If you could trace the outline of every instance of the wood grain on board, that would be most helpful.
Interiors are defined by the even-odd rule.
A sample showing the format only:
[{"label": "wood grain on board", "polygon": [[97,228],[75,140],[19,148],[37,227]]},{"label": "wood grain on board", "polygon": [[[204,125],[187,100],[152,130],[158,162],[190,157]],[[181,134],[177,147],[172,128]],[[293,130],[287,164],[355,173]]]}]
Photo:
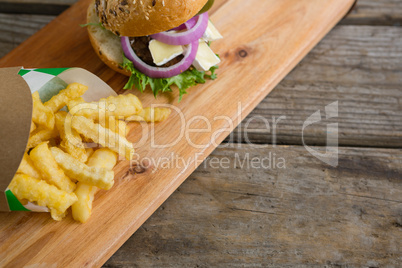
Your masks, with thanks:
[{"label": "wood grain on board", "polygon": [[[240,127],[232,133],[232,142],[251,142],[261,144],[272,143],[275,139],[277,144],[302,144],[303,140],[309,144],[318,145],[325,145],[327,133],[326,128],[328,123],[339,123],[339,142],[341,146],[402,148],[402,142],[402,38],[402,28],[398,27],[374,26],[338,26],[312,50],[309,54],[275,89],[242,123]],[[319,123],[309,126],[303,130],[303,125],[307,118],[317,110],[321,110],[324,119]],[[339,108],[338,117],[329,120],[325,120],[325,106],[337,101]],[[273,122],[278,122],[274,131]]]},{"label": "wood grain on board", "polygon": [[[226,38],[214,44],[212,49],[221,54],[223,60],[219,70],[220,77],[217,81],[193,88],[179,105],[177,93],[167,94],[158,98],[156,102],[177,105],[192,129],[205,129],[205,120],[190,120],[202,116],[211,122],[211,132],[191,135],[186,139],[180,139],[170,148],[158,149],[145,142],[137,151],[141,158],[148,156],[159,159],[173,155],[186,160],[189,166],[185,168],[178,166],[167,168],[155,167],[140,174],[128,174],[129,162],[120,162],[116,168],[116,185],[108,192],[100,192],[96,199],[92,217],[86,225],[77,224],[68,218],[60,223],[52,222],[47,214],[33,213],[0,213],[0,266],[40,265],[81,266],[101,266],[170,195],[234,128],[321,39],[346,13],[352,4],[352,0],[333,0],[329,1],[313,0],[296,1],[288,0],[251,1],[227,0],[222,6],[218,0],[212,19]],[[83,67],[98,75],[121,94],[126,78],[105,67],[95,55],[89,44],[85,29],[80,28],[79,24],[85,22],[85,13],[89,0],[82,0],[0,60],[0,66],[48,67]],[[180,125],[180,115],[173,113],[169,119],[155,127],[155,140],[157,144],[172,142],[187,125]],[[140,95],[145,105],[155,102],[151,93]],[[142,132],[137,125],[130,134],[130,139],[137,140]],[[242,103],[242,114],[237,113],[238,103]],[[238,26],[233,28],[232,17],[237,19]],[[219,120],[215,116],[222,116],[233,121]],[[250,22],[260,27],[249,28]],[[189,140],[197,145],[190,147]]]},{"label": "wood grain on board", "polygon": [[[396,267],[402,262],[402,190],[401,186],[402,168],[402,150],[386,149],[341,148],[339,152],[339,167],[332,168],[306,152],[302,146],[285,146],[243,145],[233,144],[226,148],[217,148],[208,158],[187,180],[123,246],[114,255],[105,265],[105,267],[259,267],[345,267]],[[258,159],[263,161],[264,167],[259,163]]]}]

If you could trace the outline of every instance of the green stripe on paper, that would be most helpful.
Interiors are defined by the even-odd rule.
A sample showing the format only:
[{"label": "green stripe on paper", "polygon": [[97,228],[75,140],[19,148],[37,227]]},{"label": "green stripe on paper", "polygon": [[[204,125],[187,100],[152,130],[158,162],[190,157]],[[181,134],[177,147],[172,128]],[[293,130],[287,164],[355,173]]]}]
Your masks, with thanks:
[{"label": "green stripe on paper", "polygon": [[12,190],[8,190],[5,192],[6,196],[9,206],[10,210],[13,211],[31,211],[27,209],[19,202],[19,201],[14,195],[11,191]]},{"label": "green stripe on paper", "polygon": [[66,70],[70,68],[49,68],[47,69],[36,69],[33,71],[38,72],[45,73],[51,75],[57,76]]},{"label": "green stripe on paper", "polygon": [[32,71],[31,70],[21,69],[18,74],[21,76],[23,76],[28,73]]}]

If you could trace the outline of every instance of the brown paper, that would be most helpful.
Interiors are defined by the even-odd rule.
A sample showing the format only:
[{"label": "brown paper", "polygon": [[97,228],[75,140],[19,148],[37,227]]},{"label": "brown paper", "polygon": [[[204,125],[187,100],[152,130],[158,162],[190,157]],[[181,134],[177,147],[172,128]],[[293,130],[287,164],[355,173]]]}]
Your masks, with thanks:
[{"label": "brown paper", "polygon": [[4,192],[8,186],[17,170],[24,154],[28,140],[30,132],[32,113],[32,98],[29,86],[22,77],[18,75],[20,67],[15,67],[11,68],[0,68],[0,157],[0,211],[7,211],[8,207]]}]

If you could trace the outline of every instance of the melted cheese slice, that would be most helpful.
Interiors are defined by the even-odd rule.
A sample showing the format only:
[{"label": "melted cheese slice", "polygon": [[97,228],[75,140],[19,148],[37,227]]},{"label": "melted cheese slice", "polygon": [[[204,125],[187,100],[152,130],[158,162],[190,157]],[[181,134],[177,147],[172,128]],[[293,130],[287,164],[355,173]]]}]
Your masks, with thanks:
[{"label": "melted cheese slice", "polygon": [[213,41],[218,40],[223,38],[223,37],[216,28],[210,20],[209,19],[208,26],[205,33],[204,34],[202,39],[206,41]]},{"label": "melted cheese slice", "polygon": [[195,61],[193,62],[193,66],[199,71],[208,71],[211,67],[216,65],[220,63],[220,60],[207,44],[204,42],[200,42]]},{"label": "melted cheese slice", "polygon": [[176,57],[182,54],[183,54],[184,50],[182,46],[169,45],[154,39],[150,41],[149,45],[149,49],[151,53],[154,62],[157,66],[161,66],[165,64]]}]

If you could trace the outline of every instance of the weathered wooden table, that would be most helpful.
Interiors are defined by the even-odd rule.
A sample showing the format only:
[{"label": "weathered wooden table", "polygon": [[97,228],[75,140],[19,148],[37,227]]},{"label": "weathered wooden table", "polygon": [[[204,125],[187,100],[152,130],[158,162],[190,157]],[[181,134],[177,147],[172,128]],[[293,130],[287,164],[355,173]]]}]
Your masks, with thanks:
[{"label": "weathered wooden table", "polygon": [[[182,266],[186,267],[233,266],[304,266],[402,267],[402,27],[402,0],[360,0],[355,10],[336,27],[299,65],[242,123],[221,148],[217,149],[139,230],[110,259],[104,267],[163,267]],[[76,0],[0,0],[0,56],[4,55],[46,24]],[[304,144],[316,151],[325,152],[328,126],[338,126],[339,146],[339,162],[337,167],[326,164],[308,152]],[[338,101],[338,116],[325,120],[325,106]],[[320,109],[324,120],[303,128],[307,118]],[[233,164],[219,167],[218,162]]]}]

